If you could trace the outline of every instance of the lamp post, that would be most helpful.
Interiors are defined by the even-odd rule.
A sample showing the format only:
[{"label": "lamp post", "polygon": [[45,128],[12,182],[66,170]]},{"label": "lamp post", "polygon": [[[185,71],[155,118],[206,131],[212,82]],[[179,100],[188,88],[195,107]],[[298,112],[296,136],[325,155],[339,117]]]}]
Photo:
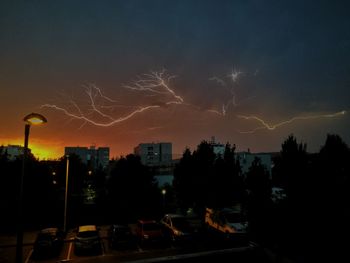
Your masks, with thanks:
[{"label": "lamp post", "polygon": [[52,173],[53,178],[52,176],[52,181],[55,186],[57,184],[56,177],[56,173],[54,170]]},{"label": "lamp post", "polygon": [[66,232],[67,213],[67,209],[68,193],[68,186],[69,170],[69,155],[66,155],[66,182],[65,193],[65,197],[64,214],[64,218],[63,231]]},{"label": "lamp post", "polygon": [[166,189],[162,189],[161,194],[162,192],[163,200],[163,205],[162,203],[163,208],[163,212],[165,212],[165,201]]},{"label": "lamp post", "polygon": [[17,217],[17,231],[16,254],[16,263],[22,263],[23,259],[23,223],[22,219],[23,215],[23,190],[25,171],[26,161],[28,153],[28,145],[30,129],[30,126],[33,125],[35,126],[43,124],[47,122],[46,118],[40,114],[34,113],[30,113],[32,114],[26,115],[23,119],[25,123],[24,144],[23,154],[22,167],[22,171],[20,179],[19,192],[18,206]]}]

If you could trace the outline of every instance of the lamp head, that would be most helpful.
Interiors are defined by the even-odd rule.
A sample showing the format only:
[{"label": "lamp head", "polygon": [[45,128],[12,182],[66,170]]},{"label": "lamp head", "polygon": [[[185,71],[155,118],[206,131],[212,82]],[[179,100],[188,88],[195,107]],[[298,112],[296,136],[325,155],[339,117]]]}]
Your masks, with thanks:
[{"label": "lamp head", "polygon": [[34,125],[39,125],[44,124],[48,121],[47,120],[43,115],[36,113],[31,113],[24,117],[24,119],[23,120],[27,123],[25,124]]}]

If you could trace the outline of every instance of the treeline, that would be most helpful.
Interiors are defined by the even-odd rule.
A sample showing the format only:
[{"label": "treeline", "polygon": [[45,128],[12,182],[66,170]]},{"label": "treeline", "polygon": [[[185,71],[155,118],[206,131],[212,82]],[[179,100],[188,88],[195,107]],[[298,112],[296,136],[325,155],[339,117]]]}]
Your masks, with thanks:
[{"label": "treeline", "polygon": [[[174,189],[179,207],[184,211],[190,207],[194,207],[199,214],[203,213],[206,206],[223,207],[241,203],[247,215],[249,222],[251,238],[258,242],[284,254],[288,254],[304,262],[313,261],[317,258],[322,258],[337,262],[344,257],[349,244],[348,239],[350,232],[350,149],[339,135],[329,134],[319,152],[311,154],[307,152],[307,145],[298,141],[292,134],[283,142],[281,152],[273,158],[272,176],[269,175],[266,168],[259,159],[255,159],[246,174],[242,174],[239,159],[235,152],[235,147],[227,144],[223,156],[216,156],[210,144],[204,141],[192,152],[187,148],[175,170]],[[281,202],[276,203],[271,200],[271,191],[272,187],[284,188],[287,197]]]},{"label": "treeline", "polygon": [[[227,143],[223,155],[216,155],[211,144],[205,141],[201,142],[192,153],[189,148],[185,150],[182,157],[175,167],[173,186],[166,186],[166,194],[162,194],[149,168],[141,164],[140,158],[132,154],[112,161],[107,169],[98,168],[94,169],[88,164],[82,163],[78,156],[69,156],[68,211],[67,222],[70,227],[85,223],[102,224],[110,224],[116,222],[129,222],[141,218],[158,218],[165,212],[184,212],[191,208],[199,215],[203,215],[205,207],[220,207],[231,206],[238,203],[242,205],[249,221],[251,237],[258,242],[291,254],[309,250],[316,245],[323,248],[327,246],[330,251],[338,251],[344,244],[338,236],[348,239],[350,216],[350,170],[350,149],[338,135],[328,135],[324,144],[318,153],[307,153],[307,145],[298,141],[292,134],[282,144],[280,153],[273,159],[272,177],[259,159],[255,159],[247,173],[243,175],[235,146]],[[26,162],[24,193],[24,219],[27,228],[54,225],[62,226],[63,222],[64,201],[67,159],[63,157],[56,161],[38,161],[31,155]],[[17,206],[22,163],[21,157],[10,162],[5,152],[0,151],[0,207],[2,223],[0,227],[2,231],[15,229]],[[279,203],[274,203],[271,199],[271,187],[280,187],[286,190],[286,199]],[[85,204],[83,192],[88,187],[96,192],[96,201],[92,204]]]},{"label": "treeline", "polygon": [[[223,207],[241,203],[249,221],[251,238],[282,253],[301,258],[307,262],[318,256],[323,257],[329,256],[330,260],[343,257],[348,243],[350,215],[350,149],[338,135],[329,134],[319,152],[311,154],[307,152],[307,145],[298,141],[292,134],[283,142],[281,152],[273,158],[272,179],[269,175],[266,168],[259,159],[255,159],[246,175],[242,174],[239,159],[235,152],[235,147],[227,143],[224,156],[216,156],[210,144],[204,141],[192,152],[187,148],[175,170],[174,186],[178,204],[184,212],[188,207],[194,207],[199,214],[203,213],[205,206]],[[286,197],[282,202],[274,203],[271,198],[272,187],[277,187],[285,189]]]}]

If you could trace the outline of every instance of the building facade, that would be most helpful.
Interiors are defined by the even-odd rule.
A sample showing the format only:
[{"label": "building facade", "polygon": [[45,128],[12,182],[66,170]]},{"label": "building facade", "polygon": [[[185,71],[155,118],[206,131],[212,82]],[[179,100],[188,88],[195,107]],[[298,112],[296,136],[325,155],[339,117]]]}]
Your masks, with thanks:
[{"label": "building facade", "polygon": [[149,166],[159,166],[168,165],[172,163],[172,143],[166,142],[162,142],[164,143],[142,143],[135,147],[134,150],[134,154],[140,156],[142,164]]},{"label": "building facade", "polygon": [[262,165],[264,165],[271,178],[272,174],[271,172],[272,168],[272,161],[271,154],[267,153],[252,153],[248,151],[249,152],[241,152],[237,153],[237,156],[241,166],[242,174],[246,175],[253,162],[255,158],[259,158],[261,162]]},{"label": "building facade", "polygon": [[217,142],[216,141],[214,136],[212,136],[210,141],[209,142],[210,145],[212,146],[214,154],[217,156],[219,156],[223,157],[225,152],[225,145],[221,143]]},{"label": "building facade", "polygon": [[[0,148],[1,154],[6,154],[8,159],[8,160],[12,161],[16,159],[18,157],[22,155],[23,155],[24,151],[24,147],[19,145],[9,145],[7,146],[3,146]],[[30,148],[29,150],[28,148],[28,154],[32,153],[31,152]]]},{"label": "building facade", "polygon": [[149,166],[150,171],[154,176],[160,188],[167,184],[172,185],[174,175],[174,164],[172,158],[172,143],[165,142],[161,143],[142,143],[134,148],[134,154],[140,156],[141,161],[143,165]]},{"label": "building facade", "polygon": [[105,147],[95,148],[95,146],[90,146],[90,148],[86,147],[81,147],[77,146],[79,147],[65,147],[65,155],[69,155],[74,154],[78,156],[79,156],[83,163],[89,165],[94,169],[96,169],[100,167],[105,168],[108,166],[109,162],[109,157],[110,151],[109,147]]}]

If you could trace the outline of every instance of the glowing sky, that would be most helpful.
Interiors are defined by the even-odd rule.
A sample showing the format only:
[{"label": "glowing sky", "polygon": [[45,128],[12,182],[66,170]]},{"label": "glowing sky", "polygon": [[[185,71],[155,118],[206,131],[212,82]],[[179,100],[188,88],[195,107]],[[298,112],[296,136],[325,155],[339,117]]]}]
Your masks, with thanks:
[{"label": "glowing sky", "polygon": [[132,152],[134,147],[141,142],[163,141],[172,142],[174,154],[181,154],[186,146],[192,149],[202,140],[215,136],[219,142],[236,144],[238,150],[265,151],[279,151],[281,143],[291,133],[308,144],[308,151],[318,151],[328,133],[338,133],[349,145],[350,141],[350,30],[349,1],[262,1],[258,0],[238,1],[211,0],[143,1],[0,1],[0,145],[23,144],[24,116],[32,112],[42,113],[49,121],[43,127],[32,127],[29,145],[40,158],[63,156],[64,146],[109,146],[114,157]]}]

